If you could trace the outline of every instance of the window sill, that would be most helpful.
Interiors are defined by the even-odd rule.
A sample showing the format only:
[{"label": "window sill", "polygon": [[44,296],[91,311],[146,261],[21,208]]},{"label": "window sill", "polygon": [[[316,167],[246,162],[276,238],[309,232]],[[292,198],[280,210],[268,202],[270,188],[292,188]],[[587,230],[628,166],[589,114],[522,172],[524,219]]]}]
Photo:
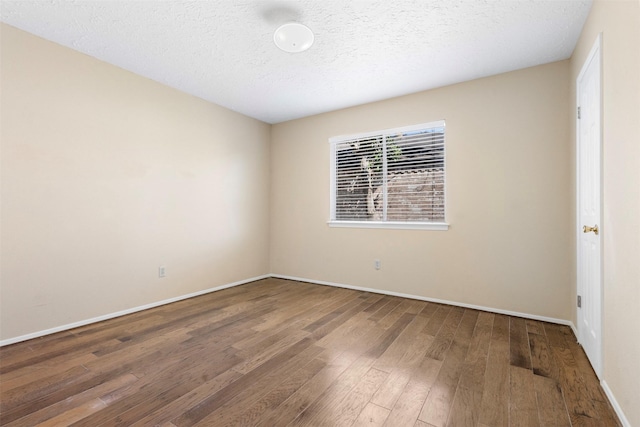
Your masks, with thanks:
[{"label": "window sill", "polygon": [[364,228],[387,229],[418,229],[429,230],[446,231],[449,227],[449,223],[437,223],[417,222],[413,223],[407,222],[391,222],[369,221],[328,221],[327,223],[329,227],[344,228]]}]

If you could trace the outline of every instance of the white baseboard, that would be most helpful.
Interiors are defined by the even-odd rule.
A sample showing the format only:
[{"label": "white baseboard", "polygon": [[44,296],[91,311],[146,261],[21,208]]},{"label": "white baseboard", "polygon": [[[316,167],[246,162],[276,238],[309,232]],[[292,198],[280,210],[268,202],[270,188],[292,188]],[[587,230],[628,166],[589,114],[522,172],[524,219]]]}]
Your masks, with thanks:
[{"label": "white baseboard", "polygon": [[0,347],[59,332],[133,313],[205,294],[228,288],[271,277],[343,288],[400,297],[450,305],[519,317],[559,324],[570,326],[577,336],[576,329],[572,321],[500,309],[433,298],[378,289],[362,287],[305,278],[276,274],[267,274],[208,289],[125,310],[48,329],[0,341]]},{"label": "white baseboard", "polygon": [[55,333],[106,320],[141,311],[194,297],[221,290],[241,285],[255,281],[272,277],[268,274],[215,287],[200,291],[156,302],[112,313],[68,324],[4,340],[0,340],[0,347]]},{"label": "white baseboard", "polygon": [[572,321],[567,320],[543,316],[500,309],[439,299],[378,289],[355,286],[337,283],[277,274],[271,274],[270,277],[316,284],[324,285],[362,291],[424,301],[450,305],[479,310],[501,314],[564,325],[571,327],[577,337],[576,329]]},{"label": "white baseboard", "polygon": [[578,336],[578,332],[576,326],[572,323],[574,322],[570,322],[570,326],[576,338],[576,340],[579,340]]},{"label": "white baseboard", "polygon": [[624,427],[631,427],[631,424],[626,417],[622,409],[618,403],[611,390],[605,380],[601,380],[601,385],[609,401],[614,409],[620,421]]}]

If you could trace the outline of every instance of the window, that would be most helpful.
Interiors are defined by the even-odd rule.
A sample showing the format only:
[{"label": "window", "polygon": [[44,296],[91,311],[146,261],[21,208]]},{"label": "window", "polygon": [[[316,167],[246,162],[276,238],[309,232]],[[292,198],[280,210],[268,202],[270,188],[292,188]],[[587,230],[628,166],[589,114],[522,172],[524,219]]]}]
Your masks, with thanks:
[{"label": "window", "polygon": [[331,210],[329,224],[333,226],[362,227],[448,229],[445,219],[445,121],[424,124],[363,134],[331,138]]}]

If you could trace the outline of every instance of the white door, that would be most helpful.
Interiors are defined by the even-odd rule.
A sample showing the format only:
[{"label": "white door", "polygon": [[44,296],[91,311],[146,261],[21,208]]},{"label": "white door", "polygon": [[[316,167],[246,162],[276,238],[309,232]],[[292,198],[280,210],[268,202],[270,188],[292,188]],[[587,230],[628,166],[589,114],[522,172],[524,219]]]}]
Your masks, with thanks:
[{"label": "white door", "polygon": [[577,257],[578,303],[578,337],[597,375],[600,376],[602,364],[601,334],[602,288],[601,263],[601,244],[602,234],[601,209],[601,55],[600,36],[591,51],[576,81],[578,113],[577,118],[577,234],[578,250]]}]

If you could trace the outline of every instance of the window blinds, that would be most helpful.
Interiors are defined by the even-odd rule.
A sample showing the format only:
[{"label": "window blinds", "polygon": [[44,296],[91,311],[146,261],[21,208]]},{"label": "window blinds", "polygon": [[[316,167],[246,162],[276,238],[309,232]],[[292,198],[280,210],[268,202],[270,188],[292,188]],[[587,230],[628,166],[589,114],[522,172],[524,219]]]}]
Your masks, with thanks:
[{"label": "window blinds", "polygon": [[376,133],[334,138],[330,140],[332,147],[332,206],[331,219],[337,221],[424,222],[445,222],[445,132],[444,121],[429,124],[389,130]]}]

